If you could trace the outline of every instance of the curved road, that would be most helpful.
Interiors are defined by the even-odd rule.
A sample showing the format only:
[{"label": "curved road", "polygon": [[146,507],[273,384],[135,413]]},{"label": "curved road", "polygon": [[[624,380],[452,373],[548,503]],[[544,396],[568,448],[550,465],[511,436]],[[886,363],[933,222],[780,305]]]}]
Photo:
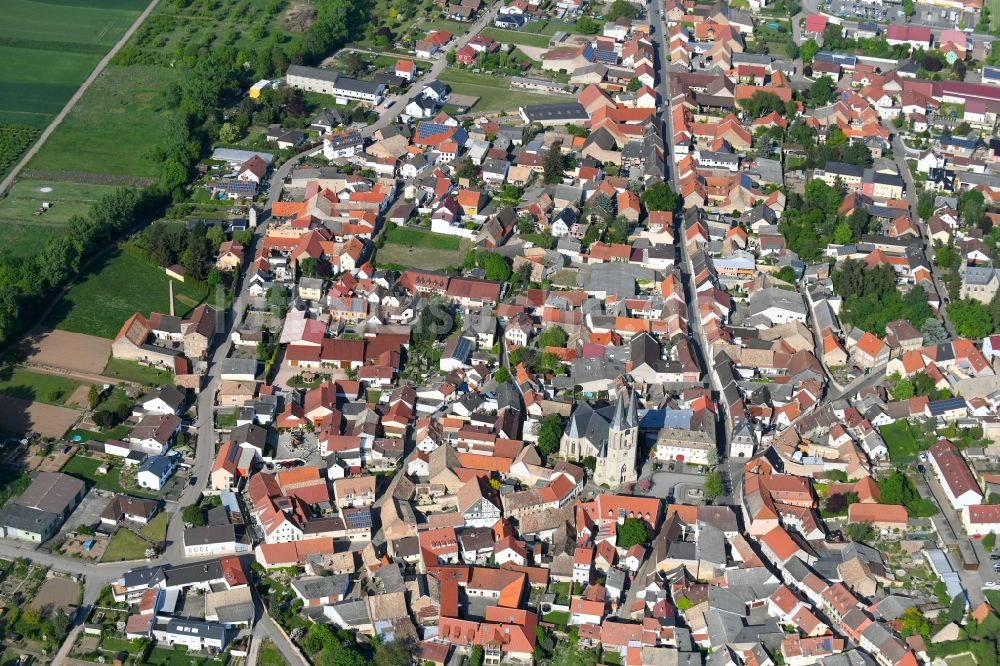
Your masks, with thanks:
[{"label": "curved road", "polygon": [[107,66],[112,58],[116,55],[150,14],[157,5],[160,0],[153,0],[136,19],[122,37],[113,47],[98,63],[94,69],[61,110],[43,131],[39,137],[0,183],[0,194],[5,193],[20,172],[34,156],[52,133],[66,117],[69,112]]}]

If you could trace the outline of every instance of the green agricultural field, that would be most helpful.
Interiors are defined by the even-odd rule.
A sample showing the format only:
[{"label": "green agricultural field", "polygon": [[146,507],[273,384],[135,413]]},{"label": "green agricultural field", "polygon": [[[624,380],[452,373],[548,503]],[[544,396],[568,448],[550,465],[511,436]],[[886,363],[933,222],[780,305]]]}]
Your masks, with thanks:
[{"label": "green agricultural field", "polygon": [[547,48],[549,43],[550,36],[542,34],[534,34],[521,31],[509,30],[493,27],[488,27],[481,33],[501,43],[510,43],[520,45],[542,48]]},{"label": "green agricultural field", "polygon": [[456,236],[450,236],[408,227],[398,227],[387,233],[387,244],[390,243],[414,247],[429,248],[445,250],[458,250],[460,246],[460,238]]},{"label": "green agricultural field", "polygon": [[567,99],[565,96],[540,94],[510,89],[509,79],[451,68],[445,70],[438,79],[448,83],[454,93],[478,96],[480,98],[473,108],[477,112],[495,112],[499,111],[516,112],[519,106],[527,105],[565,103]]},{"label": "green agricultural field", "polygon": [[[36,222],[44,226],[60,226],[65,224],[73,215],[77,214],[81,206],[89,206],[101,196],[115,190],[119,186],[109,185],[99,185],[63,182],[51,180],[27,178],[19,179],[10,189],[7,197],[0,201],[0,223],[13,222],[28,223]],[[35,210],[41,208],[43,202],[49,202],[52,206],[38,217],[33,215]]]},{"label": "green agricultural field", "polygon": [[3,238],[3,247],[5,252],[15,257],[25,257],[35,254],[45,243],[49,238],[61,235],[62,231],[60,227],[52,226],[42,226],[30,224],[23,224],[3,221],[0,225],[0,234]]},{"label": "green agricultural field", "polygon": [[0,121],[42,128],[61,109],[102,57],[124,33],[146,4],[145,0],[107,0],[96,7],[74,0],[3,0],[3,23],[0,29],[0,61],[5,65],[0,71]]},{"label": "green agricultural field", "polygon": [[[116,250],[90,266],[52,311],[46,323],[54,328],[109,338],[113,338],[127,318],[138,311],[146,315],[153,311],[169,313],[168,278],[162,269],[123,251]],[[200,287],[174,281],[175,311],[178,316],[186,316],[199,304],[207,298],[207,292]]]},{"label": "green agricultural field", "polygon": [[55,176],[66,174],[100,174],[150,180],[158,175],[159,165],[150,151],[161,142],[169,128],[170,109],[163,91],[179,77],[176,72],[164,67],[146,66],[117,67],[109,66],[97,79],[29,163],[28,168],[34,172],[54,172]]},{"label": "green agricultural field", "polygon": [[994,30],[1000,29],[1000,0],[987,0],[987,5],[990,11],[991,27]]},{"label": "green agricultural field", "polygon": [[0,394],[31,401],[36,401],[56,405],[65,405],[67,400],[82,382],[62,376],[32,372],[21,368],[7,367],[0,371]]}]

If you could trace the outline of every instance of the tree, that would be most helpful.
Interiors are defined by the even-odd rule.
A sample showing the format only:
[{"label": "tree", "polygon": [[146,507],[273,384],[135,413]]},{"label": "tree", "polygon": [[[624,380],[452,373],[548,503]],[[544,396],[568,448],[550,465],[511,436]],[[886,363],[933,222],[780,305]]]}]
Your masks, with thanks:
[{"label": "tree", "polygon": [[639,198],[648,211],[672,211],[676,209],[678,201],[676,193],[664,182],[657,182],[645,190]]},{"label": "tree", "polygon": [[472,648],[469,660],[469,666],[482,666],[483,656],[483,650],[482,646],[478,645],[474,645]]},{"label": "tree", "polygon": [[914,498],[918,497],[917,492],[911,481],[905,474],[898,470],[894,470],[889,476],[883,479],[878,482],[882,503],[888,504],[905,505],[913,501]]},{"label": "tree", "polygon": [[561,183],[564,175],[564,161],[561,148],[561,144],[556,143],[551,146],[546,155],[543,167],[543,179],[546,184],[556,184]]},{"label": "tree", "polygon": [[454,65],[457,57],[455,49],[451,49],[446,52],[445,58],[448,65]]},{"label": "tree", "polygon": [[237,126],[230,122],[225,122],[219,130],[219,140],[224,143],[235,143],[239,137],[240,132]]},{"label": "tree", "polygon": [[506,258],[498,254],[492,253],[488,253],[485,257],[483,264],[486,274],[486,279],[501,282],[507,281],[511,275],[511,267]]},{"label": "tree", "polygon": [[932,190],[922,190],[918,197],[917,212],[921,219],[926,220],[932,216],[934,211],[934,204],[937,194]]},{"label": "tree", "polygon": [[982,224],[985,214],[985,202],[984,195],[979,190],[968,190],[959,197],[958,206],[958,211],[965,223],[970,226],[978,227]]},{"label": "tree", "polygon": [[91,385],[88,391],[88,403],[91,409],[97,406],[100,401],[101,397],[101,392],[97,385]]},{"label": "tree", "polygon": [[538,449],[540,454],[545,457],[552,455],[558,452],[561,439],[564,429],[562,418],[556,414],[551,414],[544,419],[539,431],[538,442]]},{"label": "tree", "polygon": [[725,495],[725,487],[720,473],[716,470],[710,470],[705,476],[704,493],[710,499],[714,499]]},{"label": "tree", "polygon": [[610,21],[615,21],[619,18],[624,17],[631,19],[636,18],[638,10],[636,5],[626,0],[614,0],[610,8],[605,15],[606,19]]},{"label": "tree", "polygon": [[303,644],[308,652],[314,654],[319,653],[336,644],[336,639],[332,631],[328,625],[314,623],[309,625]]},{"label": "tree", "polygon": [[905,610],[900,618],[900,633],[905,637],[917,634],[926,637],[929,633],[930,628],[928,622],[922,611],[916,607],[910,607]]},{"label": "tree", "polygon": [[411,662],[412,646],[409,645],[402,641],[398,640],[386,643],[379,643],[375,649],[373,661],[376,666],[408,666]]},{"label": "tree", "polygon": [[739,101],[739,106],[745,111],[754,119],[759,118],[774,112],[782,112],[784,109],[784,102],[776,94],[764,91],[756,91],[748,98]]},{"label": "tree", "polygon": [[861,543],[869,543],[874,539],[876,532],[874,526],[869,522],[857,522],[855,523],[850,523],[845,527],[847,536],[853,541]]},{"label": "tree", "polygon": [[822,106],[831,102],[836,97],[836,89],[833,80],[828,76],[824,75],[813,82],[808,91],[808,97],[810,102],[815,106]]},{"label": "tree", "polygon": [[54,642],[59,643],[66,637],[71,623],[71,619],[61,607],[52,617],[50,620]]},{"label": "tree", "polygon": [[989,308],[981,302],[970,299],[951,302],[947,307],[947,315],[958,334],[971,339],[980,339],[990,334],[993,329],[993,322]]},{"label": "tree", "polygon": [[939,580],[939,581],[935,583],[932,589],[938,601],[942,605],[949,604],[951,599],[947,591],[947,587],[944,582]]},{"label": "tree", "polygon": [[938,344],[946,341],[950,338],[942,322],[936,319],[927,319],[924,323],[920,330],[923,337],[923,342],[925,345]]},{"label": "tree", "polygon": [[805,65],[810,65],[812,62],[816,53],[819,49],[819,46],[815,39],[810,38],[802,42],[799,51],[799,53]]},{"label": "tree", "polygon": [[628,549],[635,545],[640,545],[645,543],[648,538],[648,531],[645,523],[641,518],[629,517],[617,527],[617,545],[619,548]]},{"label": "tree", "polygon": [[914,385],[909,380],[900,378],[894,386],[891,391],[894,400],[907,400],[914,396]]},{"label": "tree", "polygon": [[961,595],[956,595],[951,602],[948,613],[949,622],[960,623],[965,615],[965,598]]},{"label": "tree", "polygon": [[991,551],[994,549],[996,541],[996,534],[990,532],[982,537],[982,545],[986,551]]},{"label": "tree", "polygon": [[914,5],[913,0],[903,0],[902,5],[905,16],[909,17],[915,15],[915,9]]},{"label": "tree", "polygon": [[840,493],[836,493],[829,496],[826,501],[824,508],[826,513],[833,516],[844,515],[848,510],[848,502],[844,495]]},{"label": "tree", "polygon": [[846,223],[839,223],[834,231],[833,238],[833,243],[840,245],[850,244],[854,239],[854,235],[850,226]]},{"label": "tree", "polygon": [[195,527],[205,526],[206,522],[204,513],[202,509],[198,504],[186,506],[182,512],[182,518],[184,522]]},{"label": "tree", "polygon": [[583,15],[578,18],[575,25],[575,28],[578,33],[586,35],[592,35],[596,34],[600,31],[601,27],[599,23],[589,16]]},{"label": "tree", "polygon": [[540,333],[537,340],[538,347],[543,349],[547,347],[563,347],[566,345],[567,337],[566,333],[560,328],[556,326],[550,326]]},{"label": "tree", "polygon": [[499,367],[493,374],[493,379],[499,384],[503,384],[510,380],[510,374],[508,370],[504,367]]}]

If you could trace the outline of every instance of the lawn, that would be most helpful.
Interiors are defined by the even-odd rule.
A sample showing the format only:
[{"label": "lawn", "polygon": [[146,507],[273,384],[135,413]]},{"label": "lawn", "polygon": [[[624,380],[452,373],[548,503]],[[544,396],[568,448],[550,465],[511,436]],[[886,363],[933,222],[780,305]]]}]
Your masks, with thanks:
[{"label": "lawn", "polygon": [[991,27],[994,30],[1000,28],[1000,0],[987,0],[987,5],[990,11]]},{"label": "lawn", "polygon": [[150,652],[145,663],[154,666],[223,666],[225,662],[217,659],[213,659],[205,657],[189,656],[186,649],[182,646],[178,646],[174,649],[159,647],[153,648]]},{"label": "lawn", "polygon": [[461,266],[465,254],[460,250],[446,250],[422,247],[412,247],[405,245],[393,243],[386,243],[377,253],[378,264],[383,266],[387,264],[435,270]]},{"label": "lawn", "polygon": [[570,618],[570,613],[567,611],[553,611],[542,616],[543,621],[559,626],[565,626],[568,622]]},{"label": "lawn", "polygon": [[549,35],[539,34],[534,34],[513,30],[509,30],[493,27],[487,27],[481,33],[501,43],[510,43],[520,45],[542,48],[547,48],[550,40]]},{"label": "lawn", "polygon": [[944,662],[949,666],[976,666],[978,662],[971,653],[962,653],[962,654],[945,657]]},{"label": "lawn", "polygon": [[[147,316],[152,312],[169,313],[168,278],[162,269],[128,253],[116,249],[91,266],[71,288],[51,312],[46,323],[53,328],[108,338],[114,337],[128,317],[138,311]],[[174,282],[176,315],[184,317],[208,296],[206,291],[190,284]]]},{"label": "lawn", "polygon": [[880,433],[889,451],[890,460],[896,464],[915,461],[918,451],[918,445],[907,421],[897,421],[880,428]]},{"label": "lawn", "polygon": [[[97,488],[118,493],[124,492],[119,482],[119,467],[111,465],[100,460],[79,453],[68,460],[60,471],[80,479]],[[101,475],[97,473],[97,468],[103,464],[108,464],[109,473]]]},{"label": "lawn", "polygon": [[406,227],[398,227],[387,232],[387,243],[391,243],[413,247],[428,248],[446,250],[458,250],[460,246],[460,237],[452,236],[425,231],[419,229]]},{"label": "lawn", "polygon": [[36,401],[59,406],[65,405],[67,400],[82,382],[62,376],[31,372],[22,368],[8,367],[0,370],[0,394],[31,401]]},{"label": "lawn", "polygon": [[147,542],[130,530],[123,527],[117,530],[109,542],[101,562],[114,562],[128,560],[144,559],[146,549],[150,546]]},{"label": "lawn", "polygon": [[113,183],[143,185],[142,179],[153,179],[159,174],[159,164],[151,150],[164,139],[170,127],[169,119],[172,114],[163,91],[179,77],[176,72],[165,67],[147,66],[116,67],[110,65],[97,79],[29,163],[28,168],[35,176],[40,172],[53,172],[79,180],[79,174],[100,174],[127,178]]},{"label": "lawn", "polygon": [[453,93],[476,96],[480,98],[473,108],[478,112],[516,112],[518,107],[528,105],[566,103],[566,96],[526,92],[509,88],[509,78],[474,73],[453,68],[448,68],[440,75],[439,79],[449,84]]},{"label": "lawn", "polygon": [[131,361],[109,357],[107,364],[101,374],[105,376],[147,385],[169,385],[173,383],[172,375],[168,372],[149,366],[144,365]]},{"label": "lawn", "polygon": [[146,525],[139,530],[141,535],[150,540],[155,541],[165,541],[170,515],[162,512],[156,516]]},{"label": "lawn", "polygon": [[[86,441],[91,440],[99,442],[105,442],[109,440],[121,440],[127,435],[131,427],[127,424],[123,424],[118,426],[111,428],[105,432],[92,431],[78,428],[70,430],[66,434],[66,439],[70,441]],[[79,436],[79,440],[74,438]]]},{"label": "lawn", "polygon": [[258,666],[287,666],[287,662],[273,642],[268,639],[264,639],[259,649],[257,662]]}]

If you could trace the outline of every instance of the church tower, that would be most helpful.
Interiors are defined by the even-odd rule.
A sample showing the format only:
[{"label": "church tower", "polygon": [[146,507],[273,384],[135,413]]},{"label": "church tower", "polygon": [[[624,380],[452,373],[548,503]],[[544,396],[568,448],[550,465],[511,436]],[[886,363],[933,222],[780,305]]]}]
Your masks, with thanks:
[{"label": "church tower", "polygon": [[616,487],[626,483],[633,483],[637,480],[638,464],[638,397],[633,389],[619,391],[615,409],[609,424],[607,439],[604,443],[598,456],[594,477],[596,483]]}]

